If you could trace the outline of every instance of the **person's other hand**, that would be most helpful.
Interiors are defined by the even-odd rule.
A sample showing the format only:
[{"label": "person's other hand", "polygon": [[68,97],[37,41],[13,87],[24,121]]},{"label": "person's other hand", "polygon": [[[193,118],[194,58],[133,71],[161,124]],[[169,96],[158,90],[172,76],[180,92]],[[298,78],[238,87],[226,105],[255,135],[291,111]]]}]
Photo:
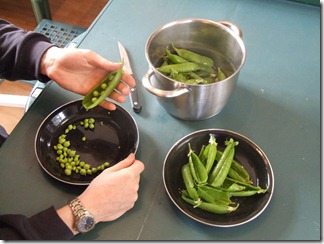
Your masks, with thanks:
[{"label": "person's other hand", "polygon": [[106,169],[96,177],[79,197],[88,211],[94,215],[96,222],[102,222],[115,220],[133,207],[138,198],[138,192],[141,172],[144,170],[144,164],[140,161],[136,160],[134,154],[130,154],[128,157],[117,164]]},{"label": "person's other hand", "polygon": [[[81,95],[85,95],[94,87],[99,83],[106,74],[120,68],[121,63],[113,63],[90,50],[69,48],[50,47],[44,54],[42,58],[40,70],[42,74],[46,75],[58,84],[63,88]],[[118,92],[113,91],[109,97],[117,102],[122,103],[127,99],[124,97],[131,93],[129,87],[135,87],[135,81],[132,76],[123,71],[122,80],[117,87]],[[106,100],[105,100],[99,104],[109,110],[113,110],[117,107],[112,103]]]}]

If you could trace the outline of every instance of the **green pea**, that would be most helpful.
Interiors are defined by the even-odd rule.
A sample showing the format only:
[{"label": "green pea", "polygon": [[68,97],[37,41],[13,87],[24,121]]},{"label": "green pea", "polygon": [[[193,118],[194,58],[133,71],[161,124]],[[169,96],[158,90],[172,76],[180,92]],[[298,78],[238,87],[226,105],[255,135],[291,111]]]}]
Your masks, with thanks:
[{"label": "green pea", "polygon": [[63,144],[64,143],[66,139],[64,138],[59,138],[59,142],[58,140],[59,144]]},{"label": "green pea", "polygon": [[107,87],[108,86],[107,83],[103,83],[102,82],[101,87],[104,91]]},{"label": "green pea", "polygon": [[68,154],[69,154],[70,157],[74,157],[76,153],[76,151],[74,150],[70,150]]},{"label": "green pea", "polygon": [[71,169],[66,168],[64,171],[67,176],[71,175],[72,173]]},{"label": "green pea", "polygon": [[70,141],[65,141],[63,144],[64,147],[69,147],[70,145]]},{"label": "green pea", "polygon": [[[63,149],[63,148],[62,144],[57,144],[56,148],[57,146],[57,149]],[[64,143],[64,142],[63,141],[63,143]]]}]

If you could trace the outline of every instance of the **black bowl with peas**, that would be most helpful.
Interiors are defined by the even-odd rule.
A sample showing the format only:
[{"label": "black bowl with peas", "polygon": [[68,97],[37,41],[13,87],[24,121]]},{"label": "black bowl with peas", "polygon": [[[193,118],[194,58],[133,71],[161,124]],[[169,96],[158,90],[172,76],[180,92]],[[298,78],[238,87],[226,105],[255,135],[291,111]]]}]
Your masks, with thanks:
[{"label": "black bowl with peas", "polygon": [[139,142],[139,134],[137,124],[131,115],[124,109],[120,106],[116,104],[116,110],[110,112],[99,105],[87,111],[82,105],[82,100],[76,100],[63,105],[55,110],[45,118],[39,127],[35,139],[35,152],[39,163],[46,173],[58,180],[65,183],[76,185],[88,185],[94,177],[101,173],[104,169],[113,165],[123,159],[127,157],[129,153],[136,153]]}]

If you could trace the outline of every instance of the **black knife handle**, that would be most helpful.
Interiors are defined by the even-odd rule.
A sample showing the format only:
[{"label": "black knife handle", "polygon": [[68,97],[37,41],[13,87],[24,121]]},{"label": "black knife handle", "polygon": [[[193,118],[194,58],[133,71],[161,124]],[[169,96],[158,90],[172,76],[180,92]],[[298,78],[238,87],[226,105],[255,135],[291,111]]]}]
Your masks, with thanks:
[{"label": "black knife handle", "polygon": [[136,113],[139,113],[140,112],[142,107],[139,102],[138,98],[137,89],[135,87],[131,87],[130,90],[131,90],[130,95],[131,102],[133,109]]}]

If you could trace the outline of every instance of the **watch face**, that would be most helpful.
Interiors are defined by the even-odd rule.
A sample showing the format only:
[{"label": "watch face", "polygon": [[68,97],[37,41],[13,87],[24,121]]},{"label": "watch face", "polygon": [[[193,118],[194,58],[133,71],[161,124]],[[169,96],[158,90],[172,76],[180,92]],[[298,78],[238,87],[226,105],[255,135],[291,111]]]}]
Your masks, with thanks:
[{"label": "watch face", "polygon": [[77,223],[76,226],[79,232],[87,232],[91,230],[95,225],[95,222],[93,217],[91,216],[82,216]]}]

